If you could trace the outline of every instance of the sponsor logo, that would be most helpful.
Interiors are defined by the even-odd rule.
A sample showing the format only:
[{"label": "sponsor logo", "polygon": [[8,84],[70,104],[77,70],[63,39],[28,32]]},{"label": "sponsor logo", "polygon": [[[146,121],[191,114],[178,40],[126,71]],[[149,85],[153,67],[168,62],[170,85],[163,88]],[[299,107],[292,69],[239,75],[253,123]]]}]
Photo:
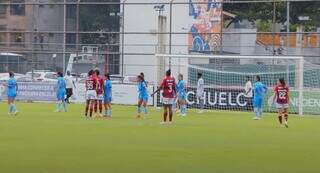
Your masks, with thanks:
[{"label": "sponsor logo", "polygon": [[[245,95],[244,90],[240,89],[220,88],[205,88],[204,91],[204,97],[203,95],[204,101],[204,107],[208,109],[228,109],[247,110],[251,110],[252,108],[252,100],[245,97]],[[197,99],[196,88],[188,87],[186,93],[186,98],[187,104],[189,108],[196,108],[200,106],[200,101],[198,97]],[[160,106],[162,105],[162,98],[161,94],[158,94],[158,98],[157,105]]]}]

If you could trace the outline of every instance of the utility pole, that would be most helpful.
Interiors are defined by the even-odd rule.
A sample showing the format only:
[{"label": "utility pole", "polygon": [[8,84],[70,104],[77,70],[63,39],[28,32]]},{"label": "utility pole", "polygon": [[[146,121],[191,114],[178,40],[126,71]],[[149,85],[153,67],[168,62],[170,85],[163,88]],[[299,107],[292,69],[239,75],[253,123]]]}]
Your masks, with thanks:
[{"label": "utility pole", "polygon": [[124,33],[125,21],[124,17],[125,19],[125,5],[124,7],[126,0],[124,0],[122,4],[122,12],[121,17],[122,15],[121,22],[121,37],[122,35],[121,42],[121,74],[122,78],[124,75],[124,40],[125,42],[124,38],[125,34]]},{"label": "utility pole", "polygon": [[[170,7],[169,14],[170,12],[169,16],[170,14],[169,29],[169,54],[173,53],[172,52],[172,9],[173,1],[175,0],[171,0],[170,3]],[[169,57],[169,69],[171,69],[172,63],[172,59],[173,58]]]},{"label": "utility pole", "polygon": [[80,5],[80,0],[77,1],[76,14],[76,54],[78,57],[79,45],[79,27],[80,13],[80,9],[79,11]]},{"label": "utility pole", "polygon": [[[273,37],[273,44],[272,48],[273,47],[272,51],[273,55],[276,55],[275,44],[275,37],[276,23],[276,2],[277,1],[273,0],[273,19],[272,23],[273,29],[272,27]],[[274,62],[273,63],[274,65]]]},{"label": "utility pole", "polygon": [[65,54],[66,50],[66,16],[67,18],[66,13],[66,0],[64,0],[63,9],[63,73],[66,73],[66,68],[65,70],[66,66],[65,68],[66,64],[65,66],[66,61],[65,63],[66,59],[66,52]]},{"label": "utility pole", "polygon": [[287,53],[288,53],[290,45],[290,38],[289,40],[290,34],[289,35],[290,29],[290,1],[287,1],[287,17],[286,15],[287,21],[286,20],[287,26],[286,30],[287,34],[287,38],[286,40],[287,44],[286,48],[287,46]]}]

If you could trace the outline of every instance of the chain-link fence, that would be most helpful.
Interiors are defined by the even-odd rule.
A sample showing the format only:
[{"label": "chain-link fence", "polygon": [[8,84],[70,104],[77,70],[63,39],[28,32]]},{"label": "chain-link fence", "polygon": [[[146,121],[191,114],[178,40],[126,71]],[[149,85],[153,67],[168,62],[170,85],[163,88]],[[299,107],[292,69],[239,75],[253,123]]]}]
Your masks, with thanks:
[{"label": "chain-link fence", "polygon": [[[172,54],[213,54],[258,55],[302,55],[310,58],[310,62],[319,64],[320,46],[320,2],[316,0],[287,1],[279,0],[272,1],[268,0],[251,1],[237,0],[182,0],[160,1],[130,0],[29,0],[0,0],[0,73],[6,72],[10,70],[23,74],[36,71],[69,71],[78,76],[97,66],[104,72],[124,76],[131,76],[143,71],[147,74],[149,80],[156,79],[153,73],[155,68],[159,65],[154,55],[157,52]],[[189,63],[200,63],[195,61]]]}]

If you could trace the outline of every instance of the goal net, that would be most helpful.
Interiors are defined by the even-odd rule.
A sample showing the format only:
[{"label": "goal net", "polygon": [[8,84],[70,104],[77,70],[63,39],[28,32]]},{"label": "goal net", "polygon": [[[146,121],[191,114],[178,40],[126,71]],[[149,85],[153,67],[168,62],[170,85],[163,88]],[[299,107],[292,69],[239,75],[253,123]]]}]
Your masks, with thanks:
[{"label": "goal net", "polygon": [[[232,56],[218,55],[182,55],[156,54],[159,63],[158,66],[158,82],[162,79],[165,70],[171,68],[172,74],[175,78],[180,73],[184,75],[184,79],[187,83],[187,103],[189,108],[196,108],[200,106],[196,96],[197,74],[202,72],[205,85],[205,109],[211,109],[237,111],[252,111],[252,99],[245,93],[245,86],[248,77],[253,85],[255,81],[255,76],[259,75],[263,83],[269,88],[265,95],[263,104],[265,112],[272,112],[276,111],[272,103],[273,93],[273,87],[276,85],[279,78],[284,78],[287,84],[290,88],[290,113],[301,114],[320,114],[320,94],[319,90],[320,76],[320,67],[305,61],[303,57],[295,56],[242,56],[236,55]],[[161,105],[161,94],[157,100],[157,105]]]}]

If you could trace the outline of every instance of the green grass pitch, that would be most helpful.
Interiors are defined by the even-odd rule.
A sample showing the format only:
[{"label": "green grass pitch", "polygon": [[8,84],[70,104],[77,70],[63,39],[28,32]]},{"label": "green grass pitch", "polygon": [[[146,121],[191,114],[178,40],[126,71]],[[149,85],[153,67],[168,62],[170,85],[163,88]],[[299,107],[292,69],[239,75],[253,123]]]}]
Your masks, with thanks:
[{"label": "green grass pitch", "polygon": [[279,127],[274,114],[267,114],[263,120],[255,121],[251,119],[251,113],[216,111],[206,113],[199,115],[190,109],[188,117],[174,117],[173,125],[159,125],[161,112],[151,108],[149,119],[135,119],[135,107],[127,106],[114,106],[112,119],[87,119],[83,117],[83,105],[74,104],[70,105],[68,113],[54,113],[54,104],[18,103],[20,114],[16,117],[8,117],[7,112],[7,105],[3,102],[0,106],[0,173],[140,173],[281,173],[320,173],[320,118],[309,116],[303,117],[291,116],[289,129]]}]

